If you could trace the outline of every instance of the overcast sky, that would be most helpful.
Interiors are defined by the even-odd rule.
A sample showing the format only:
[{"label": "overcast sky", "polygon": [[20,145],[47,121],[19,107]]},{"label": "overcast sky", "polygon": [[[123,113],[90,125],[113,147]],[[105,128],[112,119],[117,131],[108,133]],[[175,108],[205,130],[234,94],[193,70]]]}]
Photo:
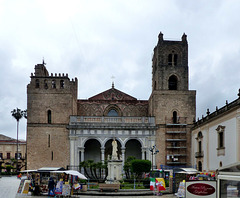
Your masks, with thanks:
[{"label": "overcast sky", "polygon": [[[139,99],[148,100],[151,92],[151,60],[154,48],[157,43],[160,30],[164,35],[164,39],[180,40],[183,33],[186,32],[189,48],[189,89],[197,91],[197,118],[207,114],[205,109],[209,108],[211,113],[215,110],[216,106],[221,107],[225,105],[226,99],[230,102],[236,99],[240,85],[239,81],[240,71],[240,0],[201,0],[197,1],[181,0],[91,0],[79,1],[68,0],[64,1],[58,0],[0,0],[0,77],[1,81],[0,92],[0,133],[11,137],[16,138],[16,121],[11,115],[11,111],[17,107],[23,110],[27,108],[26,86],[30,81],[30,76],[34,71],[34,66],[42,62],[43,56],[49,73],[68,73],[70,78],[78,77],[78,99],[86,99],[110,88],[112,81],[111,76],[115,77],[114,81],[116,88]],[[26,120],[22,119],[20,123],[19,139],[26,139]]]}]

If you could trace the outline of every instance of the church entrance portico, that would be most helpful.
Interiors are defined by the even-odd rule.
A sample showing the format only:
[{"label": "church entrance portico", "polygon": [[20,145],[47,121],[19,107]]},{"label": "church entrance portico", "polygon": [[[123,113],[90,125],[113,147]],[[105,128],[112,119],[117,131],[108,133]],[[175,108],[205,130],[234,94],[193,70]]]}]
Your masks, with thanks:
[{"label": "church entrance portico", "polygon": [[[70,166],[78,168],[80,162],[90,160],[94,160],[94,162],[103,162],[111,158],[112,153],[112,142],[114,138],[117,143],[117,152],[119,159],[122,159],[123,166],[127,157],[132,156],[136,157],[136,159],[145,159],[152,160],[148,157],[150,156],[148,147],[155,145],[155,129],[154,118],[150,117],[141,118],[132,118],[130,123],[126,121],[130,118],[120,117],[121,121],[113,124],[111,118],[105,119],[96,117],[86,118],[79,118],[79,116],[70,116],[70,123],[68,127],[70,130],[69,138],[70,140]],[[74,154],[78,152],[78,155]]]}]

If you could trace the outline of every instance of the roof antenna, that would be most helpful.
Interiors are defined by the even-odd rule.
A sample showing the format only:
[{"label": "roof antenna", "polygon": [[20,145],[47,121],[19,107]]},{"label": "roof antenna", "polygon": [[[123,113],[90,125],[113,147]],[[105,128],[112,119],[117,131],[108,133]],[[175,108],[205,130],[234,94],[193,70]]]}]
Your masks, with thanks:
[{"label": "roof antenna", "polygon": [[113,76],[111,77],[112,81],[112,90],[114,87],[114,81],[115,77]]}]

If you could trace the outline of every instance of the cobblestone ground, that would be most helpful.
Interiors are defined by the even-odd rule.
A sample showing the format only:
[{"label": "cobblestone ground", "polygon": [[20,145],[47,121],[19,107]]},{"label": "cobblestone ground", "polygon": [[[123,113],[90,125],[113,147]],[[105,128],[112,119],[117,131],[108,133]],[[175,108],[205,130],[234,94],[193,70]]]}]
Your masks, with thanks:
[{"label": "cobblestone ground", "polygon": [[17,176],[13,176],[9,177],[4,177],[0,178],[0,197],[3,198],[15,198],[18,188],[18,187],[20,183],[20,179],[17,179]]},{"label": "cobblestone ground", "polygon": [[[0,178],[0,198],[15,198],[17,193],[18,187],[19,187],[20,181],[16,176],[11,176],[13,177],[4,177]],[[166,195],[158,196],[107,196],[107,198],[137,198],[141,197],[146,198],[154,198],[158,197],[165,198],[177,198],[175,195],[171,194],[164,194]],[[77,197],[84,198],[103,198],[103,196],[93,196],[85,195],[81,195]],[[46,198],[49,196],[19,196],[17,197],[24,198],[28,198],[32,197],[37,198]],[[75,195],[74,197],[76,197]]]}]

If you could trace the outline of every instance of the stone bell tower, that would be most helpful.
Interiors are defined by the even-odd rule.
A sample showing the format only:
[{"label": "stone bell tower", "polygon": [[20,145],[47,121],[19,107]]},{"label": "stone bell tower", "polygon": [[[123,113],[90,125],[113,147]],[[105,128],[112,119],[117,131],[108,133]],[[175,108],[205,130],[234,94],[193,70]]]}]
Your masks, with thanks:
[{"label": "stone bell tower", "polygon": [[49,74],[44,63],[35,65],[35,73],[31,75],[31,80],[27,87],[27,109],[28,113],[27,124],[27,169],[37,169],[43,167],[62,167],[66,168],[70,163],[69,154],[70,147],[69,142],[69,131],[67,127],[69,123],[69,119],[70,115],[77,115],[77,78],[70,80],[67,74]]},{"label": "stone bell tower", "polygon": [[187,37],[184,33],[180,41],[164,40],[163,35],[160,31],[157,44],[154,49],[154,53],[152,59],[152,92],[149,101],[149,112],[150,116],[154,116],[158,127],[156,134],[156,145],[160,152],[156,156],[157,169],[159,165],[178,166],[185,166],[190,165],[190,150],[191,152],[190,143],[190,129],[195,118],[196,106],[196,91],[190,91],[188,83],[189,79],[188,68],[188,46]]}]

